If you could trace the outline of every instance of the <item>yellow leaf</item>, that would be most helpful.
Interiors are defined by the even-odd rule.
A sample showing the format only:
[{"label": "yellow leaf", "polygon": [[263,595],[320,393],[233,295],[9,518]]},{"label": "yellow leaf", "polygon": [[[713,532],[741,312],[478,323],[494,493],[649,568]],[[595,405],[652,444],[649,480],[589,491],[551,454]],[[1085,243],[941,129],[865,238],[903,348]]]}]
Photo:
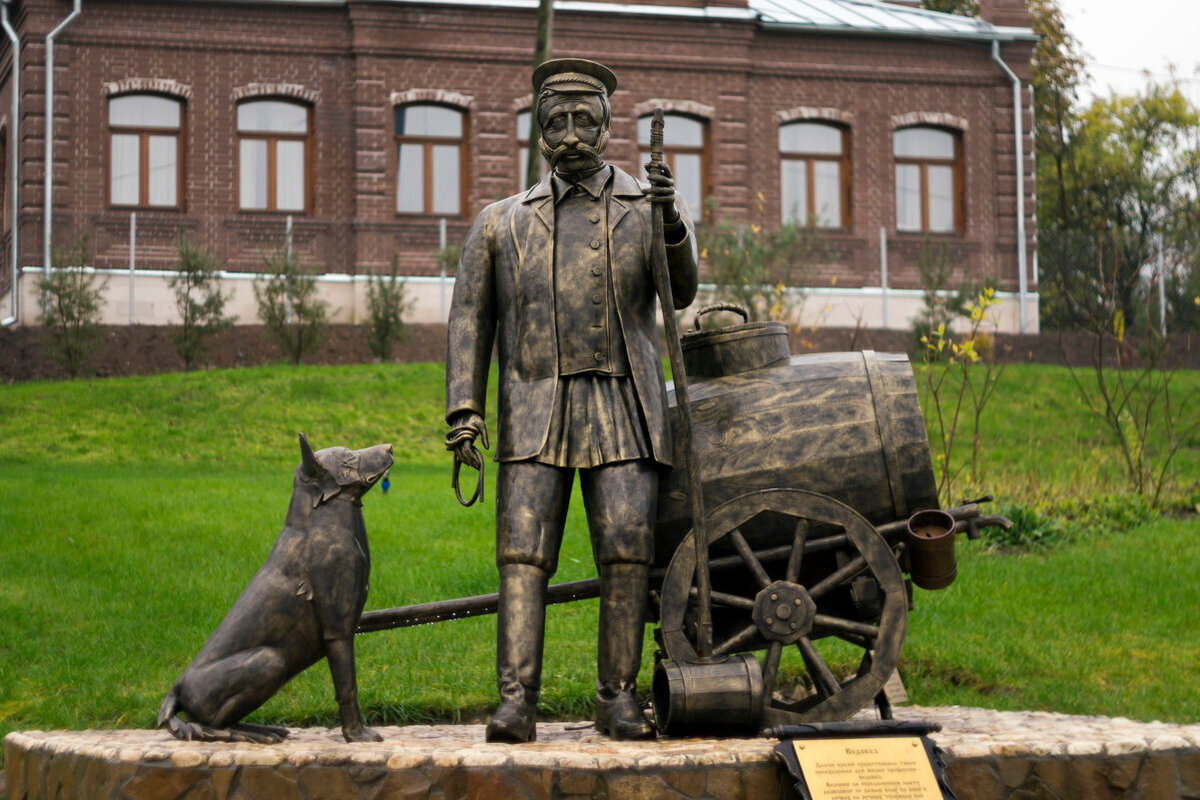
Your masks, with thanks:
[{"label": "yellow leaf", "polygon": [[708,252],[707,248],[704,248],[701,252],[701,258],[707,258]]},{"label": "yellow leaf", "polygon": [[830,283],[832,286],[836,286],[837,284],[838,279],[836,275],[831,277]]},{"label": "yellow leaf", "polygon": [[753,224],[752,223],[751,228],[751,229],[753,233],[758,234],[761,230],[761,226]]}]

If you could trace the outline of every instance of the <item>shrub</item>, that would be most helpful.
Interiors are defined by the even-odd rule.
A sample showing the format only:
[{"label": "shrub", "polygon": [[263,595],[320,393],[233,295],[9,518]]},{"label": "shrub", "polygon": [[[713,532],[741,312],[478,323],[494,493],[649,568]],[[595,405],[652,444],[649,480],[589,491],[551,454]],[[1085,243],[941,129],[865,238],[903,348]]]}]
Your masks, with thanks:
[{"label": "shrub", "polygon": [[184,362],[185,369],[189,370],[207,354],[206,337],[231,327],[233,319],[223,315],[229,296],[221,292],[219,270],[214,257],[203,248],[192,243],[181,228],[177,243],[179,259],[176,274],[167,280],[175,295],[176,305],[181,321],[173,337],[175,349]]},{"label": "shrub", "polygon": [[412,307],[412,301],[407,297],[406,282],[398,276],[398,255],[394,254],[388,275],[376,274],[370,276],[367,291],[367,305],[368,317],[363,327],[371,353],[382,361],[390,361],[395,343],[406,343],[410,333],[402,317]]},{"label": "shrub", "polygon": [[317,298],[316,276],[303,269],[294,253],[282,248],[263,260],[269,278],[263,283],[256,282],[254,288],[259,317],[266,326],[270,336],[293,363],[298,365],[304,356],[309,354],[323,343],[328,327],[328,303]]},{"label": "shrub", "polygon": [[714,301],[736,303],[747,310],[752,320],[761,319],[780,321],[790,325],[799,325],[804,297],[796,288],[811,283],[813,267],[829,258],[827,251],[819,236],[811,229],[785,223],[773,232],[761,225],[717,219],[717,206],[710,199],[708,218],[715,221],[701,227],[697,234],[702,256],[707,259],[715,286]]},{"label": "shrub", "polygon": [[91,262],[89,241],[86,235],[79,238],[73,246],[65,249],[53,248],[51,256],[52,272],[37,282],[42,301],[44,334],[50,355],[73,379],[78,376],[91,359],[99,345],[99,325],[101,316],[103,284],[97,285],[95,274],[84,267]]}]

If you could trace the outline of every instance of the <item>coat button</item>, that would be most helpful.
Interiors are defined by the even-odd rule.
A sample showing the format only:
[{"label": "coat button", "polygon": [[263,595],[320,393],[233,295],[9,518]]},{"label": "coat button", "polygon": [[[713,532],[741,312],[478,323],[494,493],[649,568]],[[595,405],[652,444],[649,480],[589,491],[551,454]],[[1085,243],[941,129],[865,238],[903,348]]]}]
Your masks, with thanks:
[{"label": "coat button", "polygon": [[598,223],[600,220],[600,216],[598,213],[594,213],[589,216],[589,221],[594,224]]},{"label": "coat button", "polygon": [[600,247],[601,243],[599,239],[593,239],[590,243],[591,249],[598,250]]},{"label": "coat button", "polygon": [[593,266],[591,269],[591,273],[595,276],[600,276],[602,273],[602,268],[599,266]]},{"label": "coat button", "polygon": [[595,352],[593,357],[597,362],[601,362],[605,359],[604,358],[603,354],[599,352]]},{"label": "coat button", "polygon": [[602,299],[599,294],[594,294],[591,299],[594,304],[599,305]]}]

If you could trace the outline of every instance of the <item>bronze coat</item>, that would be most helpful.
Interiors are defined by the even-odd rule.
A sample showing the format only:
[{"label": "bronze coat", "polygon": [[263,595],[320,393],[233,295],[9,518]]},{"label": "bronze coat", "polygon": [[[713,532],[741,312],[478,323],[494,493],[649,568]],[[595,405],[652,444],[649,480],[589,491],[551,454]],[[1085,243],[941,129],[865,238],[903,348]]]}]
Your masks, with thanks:
[{"label": "bronze coat", "polygon": [[[494,340],[499,335],[499,410],[496,461],[516,461],[534,457],[544,445],[559,377],[554,302],[554,271],[555,213],[549,175],[528,191],[487,206],[476,218],[463,247],[449,318],[446,366],[446,420],[466,410],[485,415],[486,386]],[[614,165],[608,219],[608,246],[617,314],[641,410],[646,421],[655,460],[669,466],[671,454],[666,423],[667,403],[657,336],[655,294],[651,272],[651,203],[645,202],[641,184]],[[692,223],[681,208],[687,234],[680,243],[666,246],[675,308],[685,308],[696,297],[697,262]]]}]

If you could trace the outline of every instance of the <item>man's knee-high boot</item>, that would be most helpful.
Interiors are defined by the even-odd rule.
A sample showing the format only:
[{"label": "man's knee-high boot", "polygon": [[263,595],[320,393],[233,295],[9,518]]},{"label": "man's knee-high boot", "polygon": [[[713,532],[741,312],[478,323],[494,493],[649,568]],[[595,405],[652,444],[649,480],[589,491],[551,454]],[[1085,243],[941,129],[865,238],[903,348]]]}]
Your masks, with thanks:
[{"label": "man's knee-high boot", "polygon": [[601,566],[601,593],[599,622],[596,724],[598,730],[616,739],[640,739],[652,737],[654,732],[641,710],[636,698],[636,681],[641,662],[645,618],[649,584],[649,566],[637,564],[612,564]]},{"label": "man's knee-high boot", "polygon": [[535,722],[543,653],[546,589],[549,575],[539,567],[523,564],[508,564],[500,567],[500,587],[497,617],[497,675],[501,704],[487,725],[486,740],[490,742],[526,742],[536,738]]}]

